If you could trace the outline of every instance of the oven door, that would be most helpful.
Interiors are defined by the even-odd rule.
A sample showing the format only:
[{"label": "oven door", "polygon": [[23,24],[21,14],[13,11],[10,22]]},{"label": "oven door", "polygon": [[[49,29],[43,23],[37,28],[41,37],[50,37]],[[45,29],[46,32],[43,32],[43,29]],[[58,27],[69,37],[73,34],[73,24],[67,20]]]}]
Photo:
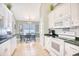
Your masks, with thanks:
[{"label": "oven door", "polygon": [[51,48],[52,52],[59,56],[63,56],[64,54],[64,40],[62,40],[58,38],[52,38],[51,43]]}]

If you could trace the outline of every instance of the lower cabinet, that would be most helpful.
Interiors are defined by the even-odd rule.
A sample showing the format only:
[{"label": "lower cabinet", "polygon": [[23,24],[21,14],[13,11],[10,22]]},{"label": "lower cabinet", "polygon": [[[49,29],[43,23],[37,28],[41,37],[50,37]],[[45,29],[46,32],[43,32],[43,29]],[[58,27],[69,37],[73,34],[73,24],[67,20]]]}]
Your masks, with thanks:
[{"label": "lower cabinet", "polygon": [[79,53],[79,46],[74,45],[69,43],[64,42],[64,40],[57,38],[56,38],[45,36],[45,49],[47,49],[49,51],[50,55],[55,56],[72,56],[77,53]]},{"label": "lower cabinet", "polygon": [[10,45],[11,43],[11,48],[10,49],[11,51],[10,54],[11,52],[11,56],[16,48],[17,44],[16,37],[13,37],[11,40]]},{"label": "lower cabinet", "polygon": [[10,54],[10,40],[9,40],[5,42],[1,44],[0,45],[0,56],[9,56]]},{"label": "lower cabinet", "polygon": [[8,56],[12,55],[14,51],[16,48],[17,44],[16,37],[14,37],[1,44],[0,45],[0,56]]},{"label": "lower cabinet", "polygon": [[68,43],[65,43],[65,56],[72,56],[77,53],[79,53],[79,47]]},{"label": "lower cabinet", "polygon": [[45,37],[45,48],[49,50],[50,48],[50,41],[51,43],[50,39],[51,41],[50,37],[46,36]]}]

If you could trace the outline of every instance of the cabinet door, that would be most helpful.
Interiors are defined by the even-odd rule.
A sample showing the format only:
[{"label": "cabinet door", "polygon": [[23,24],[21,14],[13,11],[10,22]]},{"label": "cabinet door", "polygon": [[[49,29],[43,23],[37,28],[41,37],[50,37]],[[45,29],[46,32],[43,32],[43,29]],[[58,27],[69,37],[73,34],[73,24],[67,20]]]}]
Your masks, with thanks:
[{"label": "cabinet door", "polygon": [[78,14],[79,10],[79,4],[71,4],[71,12],[72,22],[73,20],[72,26],[79,26],[79,12]]},{"label": "cabinet door", "polygon": [[63,28],[64,27],[64,23],[63,23],[66,12],[65,13],[66,8],[65,10],[65,4],[62,4],[58,6],[55,10],[55,21],[54,25],[56,26],[53,27],[58,28]]},{"label": "cabinet door", "polygon": [[54,25],[54,19],[55,21],[54,16],[54,11],[53,11],[48,15],[49,23],[49,28],[53,28],[54,27],[53,23]]},{"label": "cabinet door", "polygon": [[50,48],[50,44],[51,40],[50,42],[50,37],[45,36],[45,47],[48,51]]},{"label": "cabinet door", "polygon": [[12,29],[12,17],[11,19],[12,15],[8,12],[8,18],[7,22],[8,20],[7,25],[7,29],[8,27],[11,31]]},{"label": "cabinet door", "polygon": [[9,56],[10,54],[10,40],[9,40],[5,42],[1,44],[0,45],[0,56]]},{"label": "cabinet door", "polygon": [[11,54],[13,54],[13,53],[16,48],[17,44],[16,37],[13,37],[11,40],[11,46],[10,44],[11,48]]},{"label": "cabinet door", "polygon": [[66,43],[65,44],[65,56],[71,56],[79,52],[79,47]]},{"label": "cabinet door", "polygon": [[12,55],[10,53],[10,47],[11,49],[10,44],[10,40],[8,40],[5,44],[5,50],[3,51],[6,51],[5,55],[8,56]]},{"label": "cabinet door", "polygon": [[61,18],[60,19],[62,23],[62,28],[70,27],[71,25],[71,16],[70,12],[71,14],[70,4],[68,3],[62,4],[62,7],[60,9],[62,10],[60,14]]},{"label": "cabinet door", "polygon": [[65,13],[63,21],[64,20],[63,22],[64,24],[64,27],[71,27],[72,20],[71,15],[71,4],[70,3],[67,3],[64,5],[65,9]]},{"label": "cabinet door", "polygon": [[48,46],[48,38],[49,37],[45,36],[45,46],[46,50]]},{"label": "cabinet door", "polygon": [[65,15],[71,16],[71,4],[70,3],[66,3],[65,6]]}]

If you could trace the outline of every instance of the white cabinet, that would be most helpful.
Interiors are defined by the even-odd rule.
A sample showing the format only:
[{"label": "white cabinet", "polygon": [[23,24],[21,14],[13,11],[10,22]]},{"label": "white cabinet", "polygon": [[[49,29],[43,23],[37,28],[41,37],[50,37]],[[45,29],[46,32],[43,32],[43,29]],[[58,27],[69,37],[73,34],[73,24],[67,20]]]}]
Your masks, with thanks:
[{"label": "white cabinet", "polygon": [[5,25],[4,23],[4,27],[10,30],[11,32],[12,30],[12,28],[14,24],[13,25],[14,18],[13,17],[13,13],[9,10],[7,8],[5,16],[6,17],[4,21]]},{"label": "white cabinet", "polygon": [[71,56],[79,52],[79,46],[77,46],[67,43],[65,43],[65,56]]},{"label": "white cabinet", "polygon": [[12,23],[14,19],[13,20],[13,15],[11,11],[7,8],[5,4],[0,4],[0,16],[4,17],[2,18],[3,22],[3,27],[7,29],[8,27],[11,31],[12,29]]},{"label": "white cabinet", "polygon": [[0,4],[0,15],[3,16],[5,15],[5,5],[4,4]]},{"label": "white cabinet", "polygon": [[[71,16],[71,4],[70,3],[66,3],[64,4],[65,10],[65,15]],[[64,10],[63,9],[63,11],[64,11]]]},{"label": "white cabinet", "polygon": [[11,50],[10,48],[11,52],[10,51],[11,54],[12,55],[17,46],[17,41],[16,37],[13,37],[10,42],[11,46]]},{"label": "white cabinet", "polygon": [[0,56],[8,56],[12,55],[14,51],[16,48],[17,44],[16,37],[15,37],[13,38],[12,38],[1,44],[0,45]]},{"label": "white cabinet", "polygon": [[72,22],[73,20],[72,26],[79,26],[79,4],[75,3],[76,4],[71,4],[71,12]]},{"label": "white cabinet", "polygon": [[60,4],[59,6],[55,8],[55,18],[54,27],[57,28],[63,28],[64,24],[63,21],[64,19],[63,18],[65,14],[65,8],[63,4]]},{"label": "white cabinet", "polygon": [[[72,4],[72,3],[65,3],[65,4],[61,4],[55,8],[49,15],[49,19],[50,21],[49,21],[49,27],[54,27],[54,28],[66,28],[66,27],[71,27],[71,26],[79,26],[79,13],[78,13],[79,12],[79,4],[76,3],[75,4]],[[51,19],[53,19],[54,18],[54,20],[52,21]],[[54,15],[54,16],[53,15]],[[53,21],[54,21],[54,22]],[[52,25],[53,24],[53,25]]]},{"label": "white cabinet", "polygon": [[[5,27],[5,25],[6,23],[5,23],[5,20],[6,20],[6,16],[7,14],[6,14],[6,6],[4,4],[0,4],[0,16],[2,16],[2,21],[4,22],[2,24],[4,26],[2,28]],[[5,24],[4,24],[5,23]]]},{"label": "white cabinet", "polygon": [[13,20],[12,16],[13,16],[11,12],[8,11],[8,15],[7,24],[7,28],[9,28],[9,30],[13,31],[12,30],[12,24]]},{"label": "white cabinet", "polygon": [[55,15],[53,14],[55,14],[53,10],[48,16],[49,22],[49,28],[53,28],[54,26],[54,19],[55,21],[54,17]]},{"label": "white cabinet", "polygon": [[50,44],[51,40],[50,37],[46,36],[45,37],[45,48],[48,50],[50,50]]},{"label": "white cabinet", "polygon": [[64,28],[72,26],[71,25],[71,19],[70,15],[71,17],[70,12],[70,4],[60,4],[59,6],[55,8],[55,17],[54,28]]},{"label": "white cabinet", "polygon": [[10,54],[10,47],[11,49],[10,44],[10,40],[9,40],[1,44],[0,45],[0,56],[9,56]]},{"label": "white cabinet", "polygon": [[45,36],[45,49],[47,49],[48,50],[50,55],[55,56],[57,55],[52,51],[51,47],[51,43],[52,37]]}]

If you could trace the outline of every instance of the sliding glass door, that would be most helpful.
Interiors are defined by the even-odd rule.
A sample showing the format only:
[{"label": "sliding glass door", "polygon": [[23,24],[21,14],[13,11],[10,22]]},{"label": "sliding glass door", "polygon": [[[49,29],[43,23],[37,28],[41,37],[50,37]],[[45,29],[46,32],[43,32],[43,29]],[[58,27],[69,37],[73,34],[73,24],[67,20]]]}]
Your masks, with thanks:
[{"label": "sliding glass door", "polygon": [[20,35],[23,35],[24,38],[28,39],[28,41],[36,40],[36,37],[39,37],[39,23],[37,22],[27,22],[20,25]]}]

